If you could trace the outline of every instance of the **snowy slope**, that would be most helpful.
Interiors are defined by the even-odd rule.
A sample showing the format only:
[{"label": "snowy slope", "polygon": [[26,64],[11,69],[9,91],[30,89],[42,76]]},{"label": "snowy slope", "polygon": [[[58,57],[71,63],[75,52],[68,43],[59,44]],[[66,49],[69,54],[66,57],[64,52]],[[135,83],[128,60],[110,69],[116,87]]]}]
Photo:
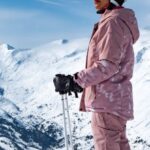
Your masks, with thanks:
[{"label": "snowy slope", "polygon": [[[56,73],[72,74],[84,68],[86,52],[89,39],[85,38],[86,39],[78,39],[69,41],[64,39],[51,42],[45,45],[32,49],[16,49],[6,44],[0,44],[0,88],[3,88],[5,91],[4,95],[0,97],[0,148],[11,150],[17,149],[42,150],[63,149],[64,142],[63,133],[63,122],[61,98],[58,94],[54,92],[54,87],[52,81]],[[150,118],[148,114],[150,114],[150,104],[149,100],[150,94],[148,90],[150,85],[150,72],[149,68],[150,64],[150,41],[149,43],[150,35],[150,31],[142,30],[141,38],[135,46],[135,68],[133,80],[135,108],[135,120],[128,123],[128,134],[133,150],[146,150],[150,149]],[[90,118],[90,113],[82,113],[78,111],[79,103],[79,99],[75,99],[74,94],[68,98],[72,124],[73,139],[75,150],[93,150],[93,142],[91,133]]]},{"label": "snowy slope", "polygon": [[150,149],[150,116],[149,118],[150,110],[150,103],[149,99],[150,95],[149,88],[150,90],[150,31],[146,30],[142,30],[140,39],[136,45],[135,46],[135,62],[136,62],[134,74],[132,81],[133,85],[134,98],[135,118],[135,120],[129,123],[130,128],[129,128],[132,138],[136,139],[135,141],[136,144],[139,143],[136,147],[137,150],[145,150],[147,146],[148,148],[146,149]]}]

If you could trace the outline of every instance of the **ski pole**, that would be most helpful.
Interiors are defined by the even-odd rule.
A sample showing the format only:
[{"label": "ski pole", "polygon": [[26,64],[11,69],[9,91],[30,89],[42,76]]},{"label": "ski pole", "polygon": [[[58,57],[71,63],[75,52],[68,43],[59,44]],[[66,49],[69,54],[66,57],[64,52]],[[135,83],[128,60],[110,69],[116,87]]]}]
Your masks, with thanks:
[{"label": "ski pole", "polygon": [[69,112],[69,108],[68,101],[67,94],[65,96],[66,104],[67,114],[68,122],[70,137],[69,135],[70,139],[69,137],[70,140],[71,148],[73,150],[73,145],[72,138],[71,125],[70,117]]},{"label": "ski pole", "polygon": [[69,150],[68,143],[68,137],[67,132],[67,128],[66,124],[67,126],[66,121],[66,117],[65,108],[64,97],[63,94],[61,100],[62,100],[63,114],[64,122],[64,126],[65,130],[64,128],[65,141],[66,150]]}]

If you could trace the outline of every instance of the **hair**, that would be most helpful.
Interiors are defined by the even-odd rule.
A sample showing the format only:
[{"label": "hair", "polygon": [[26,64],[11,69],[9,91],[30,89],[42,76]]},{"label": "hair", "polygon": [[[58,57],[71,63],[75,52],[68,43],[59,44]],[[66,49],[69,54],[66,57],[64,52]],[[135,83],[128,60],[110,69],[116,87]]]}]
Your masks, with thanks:
[{"label": "hair", "polygon": [[114,0],[121,6],[124,4],[125,0]]}]

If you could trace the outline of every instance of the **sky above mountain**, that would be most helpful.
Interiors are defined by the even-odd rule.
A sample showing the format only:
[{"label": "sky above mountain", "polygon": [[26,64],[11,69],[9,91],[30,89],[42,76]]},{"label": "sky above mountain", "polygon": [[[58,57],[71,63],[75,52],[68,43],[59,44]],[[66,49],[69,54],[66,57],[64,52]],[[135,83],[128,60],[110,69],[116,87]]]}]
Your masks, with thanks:
[{"label": "sky above mountain", "polygon": [[[0,43],[8,43],[16,47],[29,48],[44,44],[52,40],[65,38],[70,39],[85,37],[89,37],[93,28],[93,24],[99,20],[100,16],[95,13],[95,9],[93,4],[93,0],[45,0],[1,0],[0,3]],[[127,0],[125,6],[134,9],[138,19],[139,24],[141,28],[148,27],[150,22],[150,11],[149,13],[150,1],[148,0],[143,1],[139,0]]]}]

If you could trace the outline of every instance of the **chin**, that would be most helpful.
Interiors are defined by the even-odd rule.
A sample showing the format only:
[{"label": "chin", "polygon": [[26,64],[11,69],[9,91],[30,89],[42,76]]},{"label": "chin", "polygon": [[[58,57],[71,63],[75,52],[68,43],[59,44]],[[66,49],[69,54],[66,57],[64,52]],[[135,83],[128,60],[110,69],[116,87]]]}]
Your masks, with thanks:
[{"label": "chin", "polygon": [[102,8],[100,7],[96,7],[96,10],[100,10]]},{"label": "chin", "polygon": [[98,10],[100,9],[96,7],[96,10]]}]

